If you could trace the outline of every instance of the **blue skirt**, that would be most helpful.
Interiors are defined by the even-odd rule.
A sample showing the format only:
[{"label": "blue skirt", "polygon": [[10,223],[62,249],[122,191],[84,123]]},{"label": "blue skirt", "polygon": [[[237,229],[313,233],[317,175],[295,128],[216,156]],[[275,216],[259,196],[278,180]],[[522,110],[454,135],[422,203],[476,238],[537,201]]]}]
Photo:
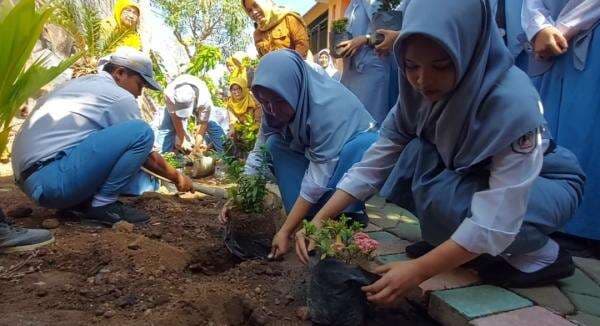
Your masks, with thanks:
[{"label": "blue skirt", "polygon": [[584,197],[581,205],[574,217],[566,226],[564,231],[570,234],[591,239],[600,240],[600,201],[598,197],[600,190],[600,27],[596,27],[591,39],[585,70],[581,71],[575,69],[573,62],[573,51],[569,50],[566,54],[558,58],[550,70],[534,80],[539,91],[544,105],[544,115],[548,122],[549,128],[556,143],[572,151],[578,159],[587,177]]},{"label": "blue skirt", "polygon": [[[426,141],[416,138],[406,146],[381,191],[382,196],[415,214],[419,218],[423,240],[437,246],[450,238],[465,218],[471,216],[470,206],[474,193],[488,189],[489,171],[486,167],[473,168],[469,173],[462,174],[446,168],[434,145]],[[504,252],[514,254],[523,254],[539,249],[549,240],[547,235],[560,229],[573,215],[580,201],[585,178],[573,154],[562,147],[557,147],[554,151],[545,155],[541,174],[534,182],[523,224],[515,240]]]}]

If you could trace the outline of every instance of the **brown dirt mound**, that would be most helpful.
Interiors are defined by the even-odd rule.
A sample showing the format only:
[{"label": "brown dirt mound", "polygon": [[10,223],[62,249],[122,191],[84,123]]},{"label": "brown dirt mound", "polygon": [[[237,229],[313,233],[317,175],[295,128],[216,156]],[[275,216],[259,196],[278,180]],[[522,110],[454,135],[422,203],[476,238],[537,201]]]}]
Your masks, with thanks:
[{"label": "brown dirt mound", "polygon": [[[223,229],[216,219],[224,202],[210,197],[185,199],[155,194],[149,194],[139,198],[125,200],[153,217],[148,225],[135,227],[132,233],[84,227],[76,221],[61,219],[61,226],[53,231],[57,242],[53,245],[31,253],[0,255],[0,325],[264,325],[304,325],[296,316],[295,309],[305,305],[306,270],[290,252],[282,262],[248,261],[238,262],[223,247]],[[33,212],[15,220],[19,226],[39,227],[44,219],[55,217],[54,211],[33,206],[21,192],[16,189],[9,178],[0,179],[0,190],[5,189],[0,198],[0,206],[6,211],[25,206],[33,208]]]}]

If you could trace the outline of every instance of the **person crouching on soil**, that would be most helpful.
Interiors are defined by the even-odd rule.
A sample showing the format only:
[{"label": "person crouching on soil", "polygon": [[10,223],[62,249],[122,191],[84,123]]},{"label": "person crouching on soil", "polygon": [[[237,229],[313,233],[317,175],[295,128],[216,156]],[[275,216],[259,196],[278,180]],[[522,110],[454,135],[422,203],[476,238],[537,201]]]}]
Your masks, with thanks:
[{"label": "person crouching on soil", "polygon": [[[163,153],[178,151],[184,154],[204,152],[209,146],[217,152],[223,152],[223,138],[226,134],[217,122],[210,120],[211,112],[214,108],[210,92],[205,82],[195,76],[184,74],[179,76],[169,83],[164,91],[165,95],[166,108],[158,121],[158,126],[156,132],[155,147]],[[192,115],[195,119],[196,125],[195,130],[188,130],[188,122]]]},{"label": "person crouching on soil", "polygon": [[[336,81],[311,69],[297,52],[289,50],[280,50],[266,55],[259,64],[252,87],[252,92],[260,103],[263,111],[261,128],[255,148],[260,148],[264,145],[270,157],[270,161],[282,198],[285,210],[288,215],[284,224],[273,239],[271,255],[276,258],[289,251],[290,238],[305,218],[311,219],[333,192],[333,188],[351,165],[360,160],[364,152],[376,138],[376,133],[371,130],[374,121],[357,97]],[[366,225],[367,221],[363,203],[354,203],[339,210]],[[254,174],[262,163],[255,150],[250,155],[246,163],[245,173]],[[221,213],[220,219],[224,223],[229,217],[229,209],[227,204]]]},{"label": "person crouching on soil", "polygon": [[[573,215],[580,202],[585,177],[574,155],[545,137],[543,119],[539,97],[527,76],[513,65],[513,59],[502,41],[487,0],[412,0],[407,3],[402,31],[394,47],[400,73],[400,96],[397,104],[383,123],[379,138],[358,164],[354,165],[337,186],[338,190],[312,221],[320,226],[326,218],[337,216],[345,207],[357,201],[363,201],[379,190],[389,200],[416,213],[420,221],[423,241],[407,247],[406,252],[414,260],[388,264],[377,269],[383,276],[377,282],[363,289],[370,301],[389,304],[425,280],[487,254],[473,263],[484,281],[510,287],[527,287],[550,283],[573,274],[574,265],[570,255],[547,235],[562,228]],[[303,262],[307,262],[310,245],[300,230],[296,239],[297,252]]]},{"label": "person crouching on soil", "polygon": [[122,220],[132,223],[143,223],[149,220],[148,216],[118,201],[120,194],[138,195],[155,187],[155,182],[146,173],[139,171],[142,166],[174,182],[180,191],[192,190],[192,181],[169,166],[159,153],[152,152],[154,137],[151,127],[141,119],[136,97],[140,95],[144,87],[161,90],[154,78],[150,59],[139,51],[132,49],[123,49],[111,55],[102,72],[71,80],[48,95],[31,114],[16,137],[13,148],[13,169],[18,185],[28,197],[41,206],[58,209],[70,209],[78,212],[84,222],[110,226]]}]

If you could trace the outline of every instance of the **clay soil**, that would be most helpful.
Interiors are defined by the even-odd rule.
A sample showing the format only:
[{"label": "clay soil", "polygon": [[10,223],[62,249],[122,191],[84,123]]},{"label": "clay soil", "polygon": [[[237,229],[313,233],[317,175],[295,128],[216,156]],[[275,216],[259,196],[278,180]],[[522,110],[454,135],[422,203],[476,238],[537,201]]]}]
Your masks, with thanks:
[{"label": "clay soil", "polygon": [[[55,244],[30,253],[0,255],[0,325],[288,325],[306,325],[296,316],[298,307],[305,306],[306,270],[291,253],[280,262],[250,261],[242,262],[230,255],[223,245],[223,230],[216,218],[224,202],[211,197],[190,196],[186,199],[167,195],[147,194],[139,198],[128,198],[123,200],[148,213],[153,218],[148,225],[141,227],[136,226],[132,232],[82,226],[75,220],[59,218],[60,226],[52,231],[56,239]],[[31,216],[13,219],[17,226],[39,228],[46,218],[56,218],[55,211],[37,207],[18,190],[9,177],[0,178],[0,205],[5,212],[24,207],[33,208]],[[429,324],[409,306],[391,313],[381,314],[372,324],[397,325]]]}]

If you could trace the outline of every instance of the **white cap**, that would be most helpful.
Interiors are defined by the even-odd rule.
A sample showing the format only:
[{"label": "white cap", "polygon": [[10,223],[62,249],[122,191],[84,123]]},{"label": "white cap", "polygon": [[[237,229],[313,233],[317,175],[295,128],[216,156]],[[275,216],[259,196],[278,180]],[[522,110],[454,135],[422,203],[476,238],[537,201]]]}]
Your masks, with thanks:
[{"label": "white cap", "polygon": [[188,117],[192,115],[195,108],[195,103],[197,100],[197,92],[191,85],[187,84],[181,84],[183,85],[176,86],[174,91],[173,100],[178,117],[180,115],[183,117]]}]

